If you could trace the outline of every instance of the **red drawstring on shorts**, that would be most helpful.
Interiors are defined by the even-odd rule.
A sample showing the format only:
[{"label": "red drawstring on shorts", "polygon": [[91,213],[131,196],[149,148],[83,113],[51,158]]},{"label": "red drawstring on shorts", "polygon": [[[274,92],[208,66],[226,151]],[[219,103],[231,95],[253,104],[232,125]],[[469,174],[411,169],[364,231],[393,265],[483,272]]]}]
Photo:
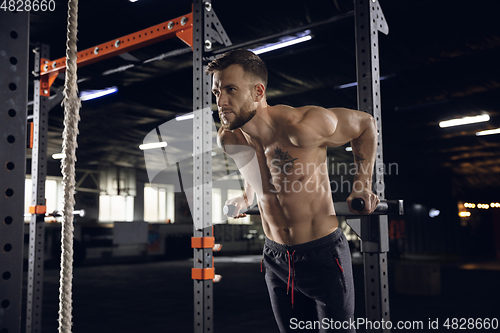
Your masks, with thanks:
[{"label": "red drawstring on shorts", "polygon": [[290,253],[287,249],[288,260],[289,270],[288,282],[287,287],[287,294],[288,294],[290,283],[290,277],[292,280],[292,286],[291,299],[292,307],[293,309],[294,301],[294,274],[295,276],[294,267],[294,255],[295,251],[293,251],[290,257]]},{"label": "red drawstring on shorts", "polygon": [[340,264],[338,259],[337,258],[335,259],[337,264],[342,272],[344,271],[341,265]]}]

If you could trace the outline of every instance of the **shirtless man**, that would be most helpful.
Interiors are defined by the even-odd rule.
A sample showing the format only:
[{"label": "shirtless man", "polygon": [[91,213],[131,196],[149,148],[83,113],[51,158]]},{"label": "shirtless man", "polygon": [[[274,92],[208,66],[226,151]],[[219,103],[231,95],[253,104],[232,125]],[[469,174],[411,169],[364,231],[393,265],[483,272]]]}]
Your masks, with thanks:
[{"label": "shirtless man", "polygon": [[[246,216],[239,212],[251,205],[256,194],[264,231],[266,235],[263,261],[266,271],[265,277],[275,318],[281,332],[293,332],[300,328],[314,327],[318,332],[329,332],[337,325],[343,325],[345,331],[353,332],[347,324],[354,319],[354,291],[350,253],[346,238],[339,227],[334,208],[326,164],[327,146],[339,146],[351,142],[357,171],[352,192],[347,200],[349,207],[353,198],[363,198],[366,207],[359,214],[371,214],[380,201],[372,191],[372,172],[375,160],[377,132],[373,117],[364,112],[341,108],[327,109],[315,106],[295,108],[283,105],[269,106],[266,101],[267,69],[262,60],[250,51],[237,50],[228,52],[210,63],[207,67],[206,72],[214,75],[212,91],[215,95],[222,126],[218,133],[218,141],[224,152],[233,158],[245,179],[245,190],[243,196],[226,201],[226,205],[236,205],[235,217]],[[256,155],[260,171],[240,167],[245,156],[238,147],[247,148]]]}]

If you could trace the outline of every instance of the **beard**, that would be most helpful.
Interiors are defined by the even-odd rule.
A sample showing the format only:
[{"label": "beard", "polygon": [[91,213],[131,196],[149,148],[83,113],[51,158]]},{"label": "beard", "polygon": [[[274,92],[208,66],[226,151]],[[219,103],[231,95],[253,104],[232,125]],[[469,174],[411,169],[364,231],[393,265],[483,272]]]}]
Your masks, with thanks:
[{"label": "beard", "polygon": [[237,129],[243,126],[253,118],[256,114],[257,110],[251,110],[252,101],[247,101],[242,107],[239,111],[238,113],[237,113],[233,111],[233,114],[235,119],[230,122],[226,119],[227,122],[222,124],[223,128],[227,130],[232,130]]}]

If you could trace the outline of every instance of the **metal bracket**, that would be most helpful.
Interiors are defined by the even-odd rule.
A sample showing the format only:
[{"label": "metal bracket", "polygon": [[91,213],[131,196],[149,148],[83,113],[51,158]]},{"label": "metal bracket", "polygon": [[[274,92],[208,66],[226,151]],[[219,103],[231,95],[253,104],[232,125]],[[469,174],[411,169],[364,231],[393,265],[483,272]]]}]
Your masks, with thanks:
[{"label": "metal bracket", "polygon": [[376,15],[376,19],[375,17],[376,22],[378,31],[383,33],[388,36],[389,31],[389,27],[386,20],[380,5],[378,4],[378,0],[374,2],[375,1],[372,0],[374,3],[374,15]]},{"label": "metal bracket", "polygon": [[223,45],[227,47],[233,45],[215,12],[210,2],[206,1],[205,4],[205,39],[204,43],[205,47],[205,51],[211,51],[213,47],[213,43],[216,42]]},{"label": "metal bracket", "polygon": [[355,219],[346,219],[346,222],[361,240],[361,252],[378,253],[387,252],[389,251],[388,232],[388,220],[386,215],[382,216],[366,216]]},{"label": "metal bracket", "polygon": [[348,226],[355,232],[358,237],[362,240],[361,233],[361,218],[358,218],[354,219],[350,218],[345,220]]}]

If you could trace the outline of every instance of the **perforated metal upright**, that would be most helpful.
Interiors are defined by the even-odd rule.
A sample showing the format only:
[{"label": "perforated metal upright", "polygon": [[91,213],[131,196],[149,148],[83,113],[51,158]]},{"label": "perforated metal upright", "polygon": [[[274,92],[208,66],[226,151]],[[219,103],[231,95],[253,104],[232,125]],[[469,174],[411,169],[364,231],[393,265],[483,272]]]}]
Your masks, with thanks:
[{"label": "perforated metal upright", "polygon": [[201,333],[213,332],[213,281],[214,275],[213,258],[212,209],[212,175],[213,121],[211,109],[212,102],[211,83],[211,76],[204,73],[204,55],[211,50],[214,43],[218,43],[229,46],[231,43],[211,5],[211,1],[194,0],[193,5],[193,108],[194,112],[193,131],[193,195],[194,209],[192,213],[194,226],[192,246],[194,250],[193,278],[194,284],[194,333]]},{"label": "perforated metal upright", "polygon": [[[204,73],[203,58],[205,50],[205,26],[206,14],[205,1],[195,0],[193,4],[193,86],[194,90],[193,101],[194,110],[193,133],[193,150],[194,154],[193,169],[193,178],[194,189],[193,193],[194,207],[192,214],[194,225],[193,237],[212,237],[211,199],[212,191],[212,159],[211,155],[212,145],[211,80],[210,76]],[[194,333],[213,332],[213,281],[209,276],[203,279],[194,279]],[[204,272],[213,271],[213,248],[194,248],[194,263],[193,268]]]},{"label": "perforated metal upright", "polygon": [[[380,77],[378,31],[388,34],[388,26],[378,0],[355,0],[355,19],[358,95],[358,109],[370,113],[376,120],[378,131],[378,141],[375,170],[373,180],[373,190],[381,199],[385,199],[384,170],[383,164],[380,87]],[[388,282],[387,253],[389,249],[388,234],[388,220],[387,215],[362,217],[360,231],[362,240],[361,247],[364,263],[366,319],[372,321],[390,320]],[[369,330],[367,332],[389,332],[389,329]]]},{"label": "perforated metal upright", "polygon": [[[45,191],[45,186],[47,162],[47,144],[48,122],[48,114],[52,103],[49,98],[41,95],[48,92],[41,89],[42,82],[38,76],[34,81],[33,127],[32,170],[31,174],[32,178],[32,201],[30,209],[31,214],[29,241],[28,274],[27,297],[26,328],[26,333],[36,333],[41,332],[44,258],[44,241],[45,231],[44,218],[46,210]],[[34,72],[39,74],[41,59],[50,59],[49,47],[42,44],[35,53],[34,62]]]},{"label": "perforated metal upright", "polygon": [[14,13],[1,10],[0,15],[0,162],[0,299],[0,332],[20,332],[21,318],[22,290],[24,223],[24,197],[26,133],[28,74],[29,20],[29,12]]}]

